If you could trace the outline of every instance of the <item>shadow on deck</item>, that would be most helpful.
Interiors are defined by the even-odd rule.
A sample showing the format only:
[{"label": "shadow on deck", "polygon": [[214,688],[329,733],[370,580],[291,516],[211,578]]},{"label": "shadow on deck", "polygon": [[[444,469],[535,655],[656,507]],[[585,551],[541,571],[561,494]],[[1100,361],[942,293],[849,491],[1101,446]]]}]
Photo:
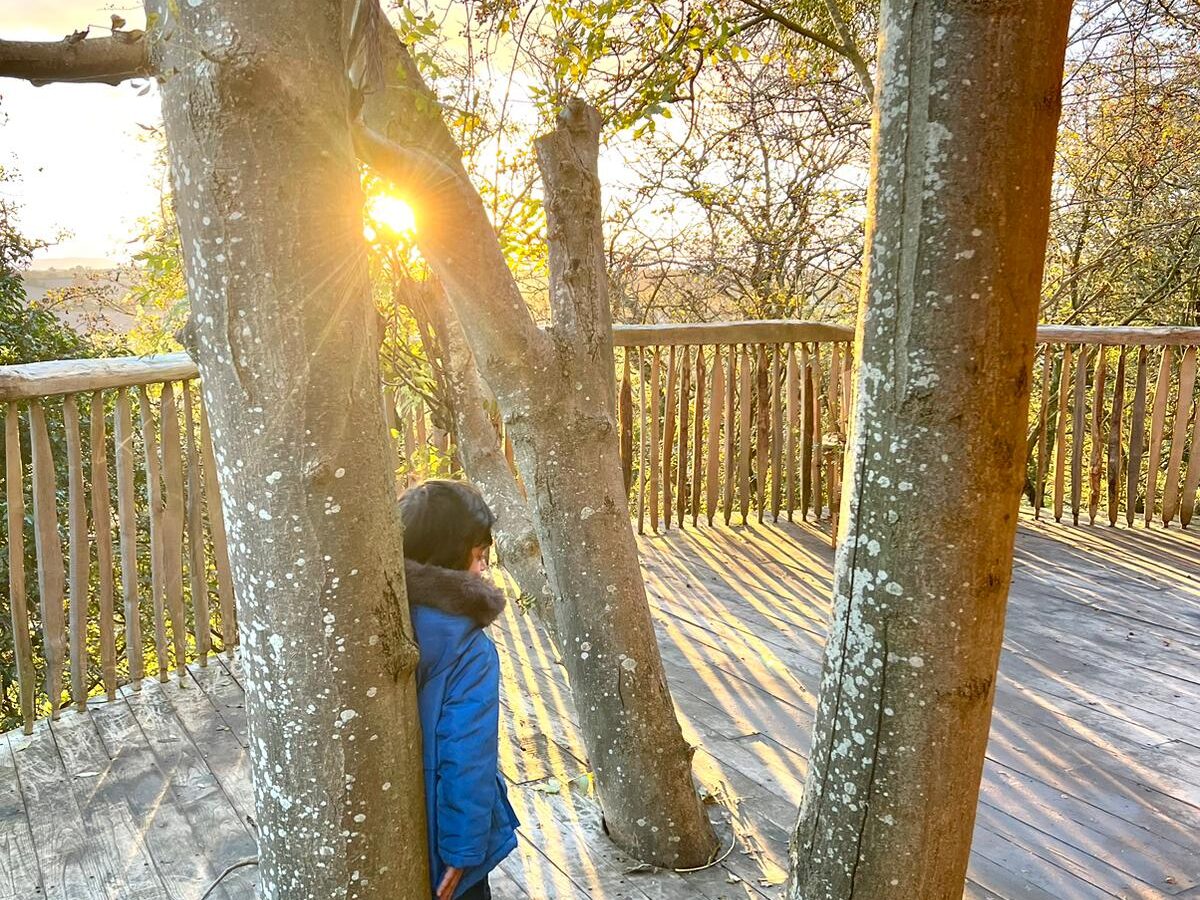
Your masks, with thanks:
[{"label": "shadow on deck", "polygon": [[[966,896],[982,898],[1200,897],[1200,538],[1187,532],[1062,527],[1026,521],[1021,527],[1004,651]],[[523,826],[520,848],[492,879],[497,898],[774,898],[784,877],[787,839],[800,801],[828,607],[831,557],[825,536],[803,525],[677,531],[640,542],[664,659],[686,736],[696,745],[695,772],[716,801],[710,808],[731,853],[718,865],[700,873],[642,872],[602,836],[597,809],[578,778],[587,768],[561,666],[530,620],[509,612],[495,630],[504,672],[501,763]],[[148,682],[141,693],[39,726],[31,739],[12,732],[0,748],[0,898],[198,898],[218,873],[254,853],[247,742],[238,667],[192,668],[196,690]],[[234,871],[212,896],[236,900],[252,896],[254,869]]]}]

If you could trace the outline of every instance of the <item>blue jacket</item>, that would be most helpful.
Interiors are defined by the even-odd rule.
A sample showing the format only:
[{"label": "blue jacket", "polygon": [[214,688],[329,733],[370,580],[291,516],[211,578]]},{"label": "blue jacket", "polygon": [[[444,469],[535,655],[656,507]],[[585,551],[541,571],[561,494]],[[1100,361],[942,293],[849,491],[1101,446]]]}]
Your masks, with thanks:
[{"label": "blue jacket", "polygon": [[480,881],[517,847],[516,830],[519,823],[508,800],[505,785],[498,769],[499,667],[496,647],[482,629],[503,609],[504,597],[494,586],[471,574],[416,565],[409,561],[405,569],[413,624],[421,655],[417,675],[419,713],[423,736],[424,771],[432,885],[435,890],[448,866],[465,869],[456,897]]}]

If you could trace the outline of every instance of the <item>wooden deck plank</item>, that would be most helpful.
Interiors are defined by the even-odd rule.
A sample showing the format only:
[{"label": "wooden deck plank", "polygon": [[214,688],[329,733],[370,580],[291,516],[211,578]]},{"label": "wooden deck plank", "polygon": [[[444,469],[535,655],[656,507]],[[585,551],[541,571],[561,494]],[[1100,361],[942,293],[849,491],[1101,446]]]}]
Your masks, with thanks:
[{"label": "wooden deck plank", "polygon": [[254,811],[249,753],[248,748],[212,704],[209,695],[200,688],[223,677],[232,683],[228,675],[223,675],[219,666],[201,666],[194,664],[187,669],[192,682],[172,682],[162,685],[161,692],[168,700],[175,715],[242,822],[254,823]]},{"label": "wooden deck plank", "polygon": [[27,737],[10,733],[8,739],[28,816],[33,845],[42,879],[42,895],[51,900],[105,900],[119,895],[110,892],[109,888],[117,880],[103,844],[88,828],[71,787],[70,777],[65,770],[48,720],[36,722],[32,734]]},{"label": "wooden deck plank", "polygon": [[126,785],[109,757],[94,723],[94,717],[90,714],[65,716],[51,725],[67,779],[71,785],[82,814],[83,827],[100,843],[113,871],[113,881],[105,886],[110,896],[140,900],[154,900],[162,895],[164,882],[144,844],[143,826],[134,820],[125,799]]},{"label": "wooden deck plank", "polygon": [[0,856],[5,860],[0,869],[0,900],[23,900],[41,893],[41,876],[27,809],[21,791],[14,758],[7,737],[0,741]]},{"label": "wooden deck plank", "polygon": [[[183,812],[169,775],[161,766],[126,699],[132,692],[121,690],[115,703],[94,706],[91,713],[114,768],[125,785],[126,801],[134,818],[142,824],[146,847],[164,881],[164,897],[173,900],[195,900],[213,883],[224,867],[208,857],[205,839]],[[210,896],[226,900],[236,900],[240,896],[220,887]],[[148,679],[143,686],[153,683]]]},{"label": "wooden deck plank", "polygon": [[[140,693],[127,695],[127,703],[143,732],[159,767],[167,777],[179,809],[191,825],[195,836],[194,849],[208,859],[217,875],[233,864],[257,856],[257,846],[249,825],[239,814],[175,713],[166,694],[167,685],[148,680]],[[245,896],[254,890],[256,872],[252,869],[242,869],[226,877],[220,886],[232,897]]]}]

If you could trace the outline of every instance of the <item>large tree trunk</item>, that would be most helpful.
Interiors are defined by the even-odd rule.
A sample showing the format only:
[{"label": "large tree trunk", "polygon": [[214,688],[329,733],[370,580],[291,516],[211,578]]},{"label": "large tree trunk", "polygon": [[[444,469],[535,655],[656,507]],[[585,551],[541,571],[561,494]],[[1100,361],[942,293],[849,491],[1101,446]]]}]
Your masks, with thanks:
[{"label": "large tree trunk", "polygon": [[358,173],[350,138],[340,4],[310,0],[206,0],[202,3],[149,0],[146,11],[157,17],[152,46],[162,78],[163,106],[203,387],[211,422],[239,610],[258,827],[261,895],[266,898],[429,898],[423,794],[413,672],[417,658],[404,592],[401,540],[388,442],[382,418],[373,310],[367,272]]},{"label": "large tree trunk", "polygon": [[[540,148],[550,219],[553,328],[537,328],[505,261],[481,200],[466,175],[459,152],[410,57],[390,29],[382,37],[382,72],[396,74],[385,91],[365,97],[364,119],[377,134],[361,133],[360,153],[411,194],[418,207],[418,245],[445,288],[478,367],[497,400],[513,440],[553,598],[552,628],[562,651],[606,823],[612,837],[633,855],[657,865],[690,866],[706,863],[716,851],[716,839],[691,778],[690,753],[676,719],[654,633],[625,498],[614,418],[613,355],[596,170],[598,124],[594,111],[576,106]],[[380,139],[410,138],[403,148]]]},{"label": "large tree trunk", "polygon": [[948,900],[962,895],[995,685],[1024,461],[1024,430],[1048,220],[1048,207],[1069,1],[886,3],[882,8],[880,66],[865,278],[858,327],[859,365],[840,545],[836,561],[833,623],[828,641],[808,778],[791,853],[790,898],[914,898]]}]

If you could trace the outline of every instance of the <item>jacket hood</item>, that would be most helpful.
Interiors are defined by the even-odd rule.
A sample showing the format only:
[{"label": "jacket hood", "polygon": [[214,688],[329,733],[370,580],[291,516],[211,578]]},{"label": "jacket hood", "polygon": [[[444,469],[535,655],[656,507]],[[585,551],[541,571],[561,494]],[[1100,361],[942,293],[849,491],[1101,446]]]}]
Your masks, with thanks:
[{"label": "jacket hood", "polygon": [[500,616],[506,605],[505,595],[498,587],[484,579],[465,571],[449,569],[423,564],[407,558],[404,565],[409,606],[425,606],[453,615],[465,617],[481,627],[490,625]]}]

